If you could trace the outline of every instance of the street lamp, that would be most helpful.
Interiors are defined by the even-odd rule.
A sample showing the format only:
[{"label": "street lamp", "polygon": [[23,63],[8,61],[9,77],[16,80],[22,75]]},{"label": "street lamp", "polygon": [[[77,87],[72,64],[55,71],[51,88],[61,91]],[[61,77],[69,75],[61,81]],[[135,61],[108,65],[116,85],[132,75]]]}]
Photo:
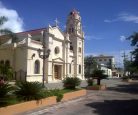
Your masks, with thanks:
[{"label": "street lamp", "polygon": [[[43,59],[43,74],[42,83],[44,88],[44,83],[46,76],[46,60],[49,56],[51,51],[50,49],[46,49],[46,41],[45,37],[48,37],[46,35],[46,31],[45,29],[42,33],[43,41],[43,49],[39,49],[37,50],[40,58]],[[46,82],[49,82],[47,80],[46,78]],[[48,40],[47,41],[48,43]]]}]

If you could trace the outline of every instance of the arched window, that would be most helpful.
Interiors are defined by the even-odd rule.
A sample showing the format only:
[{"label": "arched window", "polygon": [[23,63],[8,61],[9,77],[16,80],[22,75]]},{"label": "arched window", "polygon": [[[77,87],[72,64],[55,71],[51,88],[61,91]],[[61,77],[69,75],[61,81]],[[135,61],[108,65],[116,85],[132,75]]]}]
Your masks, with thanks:
[{"label": "arched window", "polygon": [[73,46],[71,41],[70,44],[70,50],[73,51]]},{"label": "arched window", "polygon": [[78,51],[79,49],[79,53],[81,53],[81,47],[79,47]]},{"label": "arched window", "polygon": [[8,60],[6,60],[5,63],[6,66],[10,67],[10,61]]},{"label": "arched window", "polygon": [[55,49],[55,54],[58,54],[60,51],[59,47],[56,46]]},{"label": "arched window", "polygon": [[40,72],[40,62],[41,61],[37,60],[35,62],[34,68],[34,72],[35,74],[39,74]]},{"label": "arched window", "polygon": [[4,60],[1,60],[0,63],[0,65],[4,65]]},{"label": "arched window", "polygon": [[79,74],[81,74],[81,65],[79,65]]},{"label": "arched window", "polygon": [[74,32],[74,28],[72,28],[72,34]]}]

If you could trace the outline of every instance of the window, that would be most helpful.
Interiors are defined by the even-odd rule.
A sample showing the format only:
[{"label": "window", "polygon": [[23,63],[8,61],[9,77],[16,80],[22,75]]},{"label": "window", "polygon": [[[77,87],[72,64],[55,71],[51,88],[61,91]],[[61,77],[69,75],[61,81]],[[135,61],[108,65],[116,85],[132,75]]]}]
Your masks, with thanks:
[{"label": "window", "polygon": [[10,67],[10,61],[8,60],[6,60],[5,65],[9,67]]},{"label": "window", "polygon": [[74,32],[74,28],[72,28],[72,34]]},{"label": "window", "polygon": [[40,72],[40,64],[39,60],[36,60],[35,63],[34,68],[34,72],[35,74],[39,74]]},{"label": "window", "polygon": [[69,33],[71,33],[71,28],[69,28]]},{"label": "window", "polygon": [[107,61],[107,59],[104,59],[104,61]]},{"label": "window", "polygon": [[69,64],[69,73],[71,73],[71,64]]},{"label": "window", "polygon": [[70,50],[73,51],[72,41],[71,43],[70,41]]},{"label": "window", "polygon": [[99,59],[99,61],[102,61],[102,59]]},{"label": "window", "polygon": [[58,54],[60,50],[59,51],[59,47],[55,47],[55,54]]},{"label": "window", "polygon": [[79,53],[81,53],[81,47],[79,47]]},{"label": "window", "polygon": [[79,65],[79,74],[81,74],[81,65]]},{"label": "window", "polygon": [[4,65],[4,61],[2,59],[0,62],[1,65]]}]

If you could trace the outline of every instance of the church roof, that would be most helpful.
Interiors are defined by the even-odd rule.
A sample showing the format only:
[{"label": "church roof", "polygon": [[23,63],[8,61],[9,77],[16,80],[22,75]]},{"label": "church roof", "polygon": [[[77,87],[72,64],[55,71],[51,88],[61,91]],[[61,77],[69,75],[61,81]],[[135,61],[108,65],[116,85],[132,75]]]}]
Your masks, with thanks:
[{"label": "church roof", "polygon": [[18,35],[24,35],[29,34],[34,35],[42,33],[40,32],[42,31],[46,29],[47,28],[38,28],[40,29],[35,29],[27,31],[16,33]]}]

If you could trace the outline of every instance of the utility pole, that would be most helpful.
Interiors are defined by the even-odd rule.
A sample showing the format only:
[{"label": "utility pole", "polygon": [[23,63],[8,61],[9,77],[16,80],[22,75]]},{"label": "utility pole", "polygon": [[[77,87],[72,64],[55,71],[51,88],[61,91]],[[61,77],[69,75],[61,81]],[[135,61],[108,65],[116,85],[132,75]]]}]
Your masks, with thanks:
[{"label": "utility pole", "polygon": [[[50,53],[50,49],[47,49],[46,44],[46,42],[49,42],[47,41],[46,40],[46,36],[47,38],[46,34],[48,34],[46,30],[45,29],[42,33],[43,43],[42,42],[43,46],[42,48],[44,49],[39,49],[37,50],[40,58],[43,59],[43,72],[42,83],[44,88],[44,82],[46,78],[46,82],[49,82],[47,80],[49,79],[45,77],[49,77],[47,76],[46,75],[46,59],[49,57]],[[41,53],[42,53],[42,54],[41,55]]]},{"label": "utility pole", "polygon": [[125,68],[126,70],[126,66],[125,62],[126,64],[126,59],[128,55],[126,55],[125,50],[122,57],[123,57],[124,70],[124,76],[126,71]]}]

